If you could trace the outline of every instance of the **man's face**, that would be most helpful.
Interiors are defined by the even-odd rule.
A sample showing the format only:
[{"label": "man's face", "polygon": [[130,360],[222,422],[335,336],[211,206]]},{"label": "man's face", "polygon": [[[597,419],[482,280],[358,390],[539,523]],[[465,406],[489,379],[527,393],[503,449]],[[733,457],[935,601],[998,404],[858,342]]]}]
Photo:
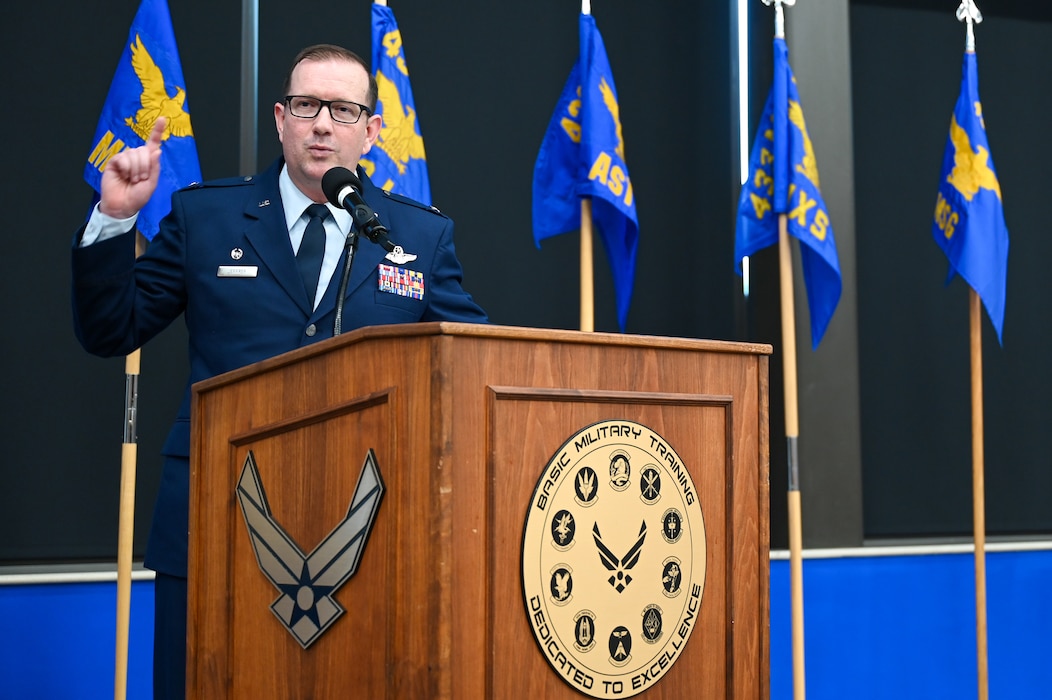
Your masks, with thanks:
[{"label": "man's face", "polygon": [[[327,107],[322,107],[318,115],[312,119],[293,116],[288,109],[288,105],[283,102],[275,104],[274,115],[279,139],[290,177],[300,190],[316,201],[325,201],[320,185],[323,174],[333,167],[341,166],[354,170],[360,158],[369,151],[379,134],[381,126],[381,117],[363,112],[356,124],[334,122]],[[323,100],[341,100],[367,104],[368,76],[361,64],[343,60],[304,60],[294,68],[291,78],[289,94],[314,97]]]}]

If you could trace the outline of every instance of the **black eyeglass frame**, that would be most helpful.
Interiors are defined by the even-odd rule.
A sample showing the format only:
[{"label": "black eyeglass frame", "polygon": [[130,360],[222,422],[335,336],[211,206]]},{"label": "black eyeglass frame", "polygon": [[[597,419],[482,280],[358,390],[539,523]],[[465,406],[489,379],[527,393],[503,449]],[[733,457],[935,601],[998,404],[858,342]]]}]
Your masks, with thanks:
[{"label": "black eyeglass frame", "polygon": [[[370,116],[375,112],[367,106],[350,100],[325,100],[307,95],[288,95],[283,99],[291,115],[297,118],[308,119],[313,119],[317,117],[323,107],[328,109],[331,119],[335,122],[342,124],[355,124],[359,122],[363,113]],[[337,105],[344,104],[355,105],[360,109],[358,116],[354,121],[348,121],[338,118],[334,113],[332,107],[335,103]],[[318,103],[318,107],[314,114],[309,116],[300,115],[293,112],[293,108],[291,102],[295,99],[301,99],[310,100]]]}]

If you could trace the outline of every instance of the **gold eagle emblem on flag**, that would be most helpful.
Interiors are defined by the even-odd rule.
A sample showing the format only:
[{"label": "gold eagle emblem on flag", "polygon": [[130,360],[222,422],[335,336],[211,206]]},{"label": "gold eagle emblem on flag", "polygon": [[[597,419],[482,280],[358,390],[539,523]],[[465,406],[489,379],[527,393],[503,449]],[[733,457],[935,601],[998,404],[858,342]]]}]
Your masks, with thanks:
[{"label": "gold eagle emblem on flag", "polygon": [[422,137],[416,133],[416,114],[413,106],[403,106],[401,96],[395,83],[378,70],[376,77],[378,88],[379,101],[383,104],[383,125],[376,146],[387,155],[396,166],[400,174],[405,174],[407,165],[410,159],[426,159]]},{"label": "gold eagle emblem on flag", "polygon": [[170,136],[183,137],[193,137],[190,116],[184,109],[186,94],[183,88],[177,86],[174,98],[169,96],[166,88],[164,75],[157,65],[137,34],[135,41],[131,46],[132,66],[142,85],[143,90],[140,99],[141,106],[134,116],[125,119],[125,123],[144,141],[148,139],[154,124],[159,117],[165,117],[168,122],[161,140],[167,140]]},{"label": "gold eagle emblem on flag", "polygon": [[969,135],[965,129],[959,126],[955,116],[951,120],[950,137],[955,149],[954,166],[946,180],[970,202],[980,189],[988,189],[995,192],[999,200],[1002,199],[1000,186],[997,177],[989,165],[989,151],[980,145],[977,151],[973,149]]}]

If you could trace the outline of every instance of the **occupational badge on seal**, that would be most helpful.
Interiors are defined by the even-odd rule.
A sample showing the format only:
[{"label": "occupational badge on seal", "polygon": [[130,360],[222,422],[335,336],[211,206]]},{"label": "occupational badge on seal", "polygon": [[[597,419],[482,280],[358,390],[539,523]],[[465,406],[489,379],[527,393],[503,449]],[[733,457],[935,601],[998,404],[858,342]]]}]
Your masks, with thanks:
[{"label": "occupational badge on seal", "polygon": [[564,443],[546,465],[533,494],[524,525],[522,568],[524,600],[530,627],[544,657],[560,677],[573,688],[594,698],[626,698],[642,693],[662,678],[680,657],[699,618],[706,568],[706,534],[698,494],[687,467],[666,439],[643,424],[612,419],[583,428]]}]

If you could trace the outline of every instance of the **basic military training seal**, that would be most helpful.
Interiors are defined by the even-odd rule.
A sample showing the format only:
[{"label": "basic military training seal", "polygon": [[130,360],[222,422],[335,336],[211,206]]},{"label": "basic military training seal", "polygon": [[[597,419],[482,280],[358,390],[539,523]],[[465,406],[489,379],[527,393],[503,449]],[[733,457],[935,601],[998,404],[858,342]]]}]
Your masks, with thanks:
[{"label": "basic military training seal", "polygon": [[686,467],[668,441],[646,426],[630,421],[609,420],[588,426],[569,438],[546,465],[534,492],[525,521],[522,556],[523,594],[531,629],[545,659],[567,684],[594,698],[625,698],[641,693],[663,677],[680,657],[699,616],[706,566],[706,542],[703,518],[696,488]]}]

